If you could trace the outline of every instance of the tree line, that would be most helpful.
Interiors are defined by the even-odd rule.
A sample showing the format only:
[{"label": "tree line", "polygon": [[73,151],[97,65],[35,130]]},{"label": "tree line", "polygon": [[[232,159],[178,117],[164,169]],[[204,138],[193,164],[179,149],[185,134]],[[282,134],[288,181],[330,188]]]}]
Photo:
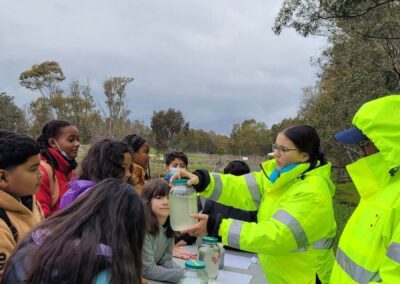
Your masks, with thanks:
[{"label": "tree line", "polygon": [[264,155],[271,151],[272,133],[264,123],[250,119],[234,125],[230,136],[217,134],[213,131],[206,132],[200,129],[190,128],[190,122],[186,121],[181,111],[170,108],[166,110],[154,111],[151,120],[151,125],[146,125],[143,121],[129,119],[132,112],[128,109],[126,87],[135,80],[130,77],[110,77],[103,82],[104,96],[104,105],[96,104],[89,85],[75,80],[70,82],[67,89],[62,89],[61,84],[66,78],[59,63],[54,61],[47,61],[34,65],[29,69],[22,72],[19,78],[21,86],[40,94],[39,98],[32,100],[23,110],[14,104],[13,97],[3,92],[0,96],[0,128],[4,128],[27,133],[34,137],[38,136],[43,125],[51,119],[63,119],[75,124],[80,130],[82,144],[87,144],[104,137],[120,139],[128,134],[135,133],[146,138],[157,151],[161,153],[173,150],[182,150],[188,152],[201,152],[213,154],[254,155]]}]

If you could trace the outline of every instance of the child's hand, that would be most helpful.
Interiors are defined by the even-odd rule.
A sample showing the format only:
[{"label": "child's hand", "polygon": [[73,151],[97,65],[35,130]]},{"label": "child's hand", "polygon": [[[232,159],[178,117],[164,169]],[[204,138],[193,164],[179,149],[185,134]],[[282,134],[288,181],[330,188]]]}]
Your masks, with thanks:
[{"label": "child's hand", "polygon": [[182,231],[182,233],[188,233],[194,236],[207,236],[208,234],[207,228],[207,224],[209,216],[205,214],[190,214],[191,217],[198,220],[198,223],[191,227]]},{"label": "child's hand", "polygon": [[186,251],[181,247],[177,245],[175,245],[173,249],[173,257],[174,257],[186,260],[189,259],[194,259],[198,256],[195,254],[193,254]]},{"label": "child's hand", "polygon": [[148,283],[146,279],[142,277],[141,280],[141,284],[147,284]]},{"label": "child's hand", "polygon": [[188,171],[183,169],[179,169],[178,172],[173,175],[170,179],[170,183],[172,183],[172,181],[176,179],[189,178],[189,181],[186,183],[189,185],[196,185],[199,183],[199,179],[197,175],[195,175]]},{"label": "child's hand", "polygon": [[176,246],[186,246],[187,244],[184,240],[180,240],[180,241],[176,243]]}]

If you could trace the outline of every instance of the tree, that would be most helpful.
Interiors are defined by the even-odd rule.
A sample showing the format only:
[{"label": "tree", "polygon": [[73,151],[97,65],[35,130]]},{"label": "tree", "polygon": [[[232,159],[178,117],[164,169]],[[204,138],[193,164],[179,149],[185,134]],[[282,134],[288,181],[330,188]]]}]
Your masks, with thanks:
[{"label": "tree", "polygon": [[369,0],[357,1],[335,0],[309,0],[305,1],[293,0],[285,0],[279,13],[275,20],[273,29],[275,33],[280,34],[283,28],[288,27],[293,28],[305,37],[311,34],[330,34],[339,28],[343,28],[343,23],[348,26],[348,31],[361,34],[367,37],[371,37],[384,39],[400,39],[400,33],[398,16],[400,11],[400,2],[397,0]]},{"label": "tree", "polygon": [[125,121],[130,112],[126,107],[126,95],[125,91],[128,84],[132,82],[135,78],[125,77],[111,77],[104,82],[104,91],[106,98],[106,106],[108,113],[106,116],[106,122],[109,132],[108,136],[113,138],[117,136],[117,130],[120,130],[126,127]]},{"label": "tree", "polygon": [[35,100],[30,103],[28,113],[28,117],[32,117],[32,120],[28,122],[29,126],[29,134],[30,134],[34,137],[38,136],[41,132],[41,130],[44,124],[53,119],[53,116],[49,101],[49,99],[44,97],[39,97],[39,98]]},{"label": "tree", "polygon": [[51,100],[52,97],[55,93],[56,88],[57,90],[57,85],[65,79],[65,77],[61,68],[57,62],[53,61],[46,61],[40,64],[36,64],[31,67],[31,69],[24,71],[20,74],[20,84],[28,89],[35,91],[39,91],[42,96],[47,98]]},{"label": "tree", "polygon": [[0,92],[0,129],[6,129],[14,131],[21,131],[21,127],[23,127],[24,123],[24,116],[23,111],[14,104],[13,97],[9,96],[4,92]]},{"label": "tree", "polygon": [[244,120],[241,124],[234,124],[231,134],[231,144],[232,150],[240,156],[245,155],[257,154],[264,155],[271,151],[271,146],[272,142],[271,131],[266,127],[265,123],[259,122],[253,119]]},{"label": "tree", "polygon": [[170,107],[167,111],[162,110],[158,112],[154,111],[151,121],[151,127],[156,149],[160,152],[166,152],[174,148],[175,143],[177,142],[176,139],[177,135],[184,129],[189,127],[189,124],[185,122],[182,112],[176,110]]}]

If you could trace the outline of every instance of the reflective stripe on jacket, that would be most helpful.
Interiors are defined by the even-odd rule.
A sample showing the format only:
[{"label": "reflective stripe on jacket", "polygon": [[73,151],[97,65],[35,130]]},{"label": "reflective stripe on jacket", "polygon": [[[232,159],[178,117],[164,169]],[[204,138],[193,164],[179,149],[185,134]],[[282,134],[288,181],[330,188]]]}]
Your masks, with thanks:
[{"label": "reflective stripe on jacket", "polygon": [[210,174],[210,183],[202,195],[210,199],[226,205],[246,210],[258,210],[258,223],[245,222],[231,219],[224,219],[219,229],[223,244],[259,254],[259,259],[269,283],[315,283],[315,276],[317,272],[323,283],[328,283],[334,258],[331,246],[336,233],[336,224],[334,218],[332,202],[332,196],[334,192],[334,186],[330,178],[331,164],[324,165],[302,175],[308,168],[310,164],[299,164],[296,168],[282,174],[273,185],[264,173],[270,174],[275,167],[275,160],[262,163],[263,172],[255,172],[242,176],[227,175],[214,173]]},{"label": "reflective stripe on jacket", "polygon": [[394,95],[381,98],[363,105],[353,118],[353,124],[363,132],[376,146],[381,152],[362,158],[346,167],[361,197],[360,203],[347,223],[340,239],[330,283],[400,283],[400,174],[399,170],[400,162],[400,95]]}]

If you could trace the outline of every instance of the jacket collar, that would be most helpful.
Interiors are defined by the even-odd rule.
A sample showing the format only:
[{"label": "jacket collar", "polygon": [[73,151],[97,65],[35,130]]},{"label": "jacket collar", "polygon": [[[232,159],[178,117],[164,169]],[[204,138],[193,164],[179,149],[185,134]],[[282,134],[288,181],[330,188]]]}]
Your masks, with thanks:
[{"label": "jacket collar", "polygon": [[[52,156],[54,157],[58,164],[58,166],[57,170],[59,170],[67,175],[73,169],[70,169],[70,162],[65,159],[57,150],[51,147],[48,147],[47,149]],[[43,157],[42,155],[42,160],[48,161]]]},{"label": "jacket collar", "polygon": [[[388,164],[383,154],[379,152],[372,155],[362,158],[351,164],[346,167],[350,176],[352,179],[361,197],[365,198],[372,195],[377,192],[391,181],[393,177],[388,169]],[[397,175],[400,173],[396,173]]]},{"label": "jacket collar", "polygon": [[[297,179],[304,178],[310,176],[316,175],[321,176],[325,179],[329,186],[332,196],[334,193],[335,187],[330,177],[331,173],[331,166],[330,162],[325,165],[317,167],[310,171],[307,171],[310,165],[309,163],[299,163],[296,167],[289,171],[281,174],[279,178],[269,187],[268,187],[267,191],[273,191],[284,186],[293,181]],[[275,160],[269,160],[261,164],[261,168],[266,175],[269,181],[269,176],[275,168],[276,164]]]}]

